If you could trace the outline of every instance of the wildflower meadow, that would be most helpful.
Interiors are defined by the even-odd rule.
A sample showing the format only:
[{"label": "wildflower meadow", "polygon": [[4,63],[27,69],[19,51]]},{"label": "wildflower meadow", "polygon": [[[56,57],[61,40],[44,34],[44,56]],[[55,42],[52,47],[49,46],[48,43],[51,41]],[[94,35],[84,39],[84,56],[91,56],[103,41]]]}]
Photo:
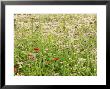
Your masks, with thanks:
[{"label": "wildflower meadow", "polygon": [[95,14],[14,14],[14,75],[17,76],[96,76],[97,74],[97,15]]}]

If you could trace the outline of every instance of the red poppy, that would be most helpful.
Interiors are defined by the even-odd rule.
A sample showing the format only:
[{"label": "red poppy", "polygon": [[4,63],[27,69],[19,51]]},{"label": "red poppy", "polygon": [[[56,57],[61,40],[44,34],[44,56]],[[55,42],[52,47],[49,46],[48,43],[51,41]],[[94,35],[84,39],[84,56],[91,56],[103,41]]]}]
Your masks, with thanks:
[{"label": "red poppy", "polygon": [[53,58],[54,61],[55,59],[55,61],[60,59],[58,58]]},{"label": "red poppy", "polygon": [[38,48],[34,48],[35,52],[39,52],[41,50]]}]

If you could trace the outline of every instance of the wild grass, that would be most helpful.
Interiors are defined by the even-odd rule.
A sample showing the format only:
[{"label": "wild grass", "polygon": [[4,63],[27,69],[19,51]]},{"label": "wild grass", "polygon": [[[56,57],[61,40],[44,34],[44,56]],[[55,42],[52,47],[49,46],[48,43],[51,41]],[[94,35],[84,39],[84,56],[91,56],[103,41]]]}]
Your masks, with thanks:
[{"label": "wild grass", "polygon": [[97,26],[97,18],[96,14],[15,14],[14,17],[14,75],[21,76],[96,76],[97,74],[97,52],[96,54],[97,46],[97,38],[96,34]]}]

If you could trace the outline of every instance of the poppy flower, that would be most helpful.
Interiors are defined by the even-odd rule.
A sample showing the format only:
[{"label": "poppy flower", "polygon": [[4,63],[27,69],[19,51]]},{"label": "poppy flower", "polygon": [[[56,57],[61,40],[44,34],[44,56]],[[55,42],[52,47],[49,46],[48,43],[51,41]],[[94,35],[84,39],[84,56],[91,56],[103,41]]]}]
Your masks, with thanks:
[{"label": "poppy flower", "polygon": [[55,61],[60,59],[58,58],[53,58],[54,61],[55,59]]},{"label": "poppy flower", "polygon": [[35,52],[39,52],[41,50],[38,48],[34,48]]}]

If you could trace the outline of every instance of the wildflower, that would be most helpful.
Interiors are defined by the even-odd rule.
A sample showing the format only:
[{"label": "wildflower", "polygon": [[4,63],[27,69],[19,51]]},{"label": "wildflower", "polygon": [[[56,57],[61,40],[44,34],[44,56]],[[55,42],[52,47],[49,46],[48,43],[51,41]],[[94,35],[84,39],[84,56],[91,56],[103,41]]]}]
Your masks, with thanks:
[{"label": "wildflower", "polygon": [[47,53],[49,50],[47,47],[44,51],[44,53]]},{"label": "wildflower", "polygon": [[60,59],[58,58],[53,58],[54,61],[55,59],[55,61]]},{"label": "wildflower", "polygon": [[50,49],[46,48],[45,51],[48,51]]},{"label": "wildflower", "polygon": [[86,59],[84,58],[78,58],[79,61],[86,61]]},{"label": "wildflower", "polygon": [[59,62],[62,64],[63,64],[63,62]]},{"label": "wildflower", "polygon": [[29,53],[28,56],[29,59],[34,60],[35,60],[35,56],[33,54]]},{"label": "wildflower", "polygon": [[23,62],[18,62],[19,65],[23,65]]},{"label": "wildflower", "polygon": [[29,64],[26,65],[29,67],[31,67],[31,65]]},{"label": "wildflower", "polygon": [[34,48],[35,52],[39,52],[41,50],[38,48]]},{"label": "wildflower", "polygon": [[23,63],[21,62],[19,62],[19,68],[22,68]]},{"label": "wildflower", "polygon": [[32,53],[29,53],[28,56],[32,56]]},{"label": "wildflower", "polygon": [[71,58],[68,59],[71,60]]},{"label": "wildflower", "polygon": [[35,60],[35,57],[34,56],[30,56],[30,59]]}]

